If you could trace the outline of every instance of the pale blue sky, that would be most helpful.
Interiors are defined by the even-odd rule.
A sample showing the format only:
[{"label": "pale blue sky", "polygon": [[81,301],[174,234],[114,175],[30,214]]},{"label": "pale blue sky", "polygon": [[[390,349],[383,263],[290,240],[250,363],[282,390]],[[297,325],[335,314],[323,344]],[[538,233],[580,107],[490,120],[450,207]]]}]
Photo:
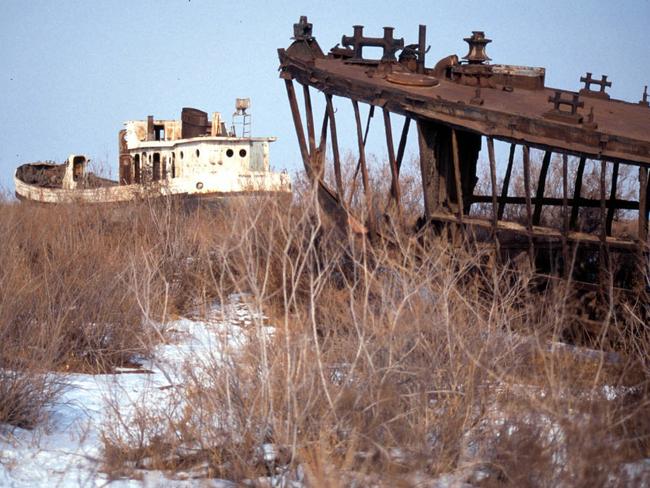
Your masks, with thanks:
[{"label": "pale blue sky", "polygon": [[[406,43],[416,43],[418,23],[428,25],[429,66],[448,54],[466,55],[467,47],[463,39],[473,30],[484,30],[493,41],[487,48],[493,62],[547,67],[547,85],[568,89],[579,89],[579,77],[589,70],[596,76],[607,74],[614,83],[609,92],[615,97],[638,102],[644,85],[650,83],[650,53],[647,30],[650,14],[650,0],[580,2],[563,0],[531,1],[337,1],[326,2],[185,0],[119,1],[46,1],[0,0],[0,186],[13,191],[12,177],[14,167],[24,162],[48,159],[62,161],[71,153],[83,153],[112,170],[114,176],[117,166],[117,134],[124,120],[145,118],[149,113],[161,118],[178,118],[182,106],[193,106],[210,112],[219,110],[229,121],[236,97],[251,97],[254,135],[277,135],[271,154],[273,167],[296,171],[302,167],[282,80],[278,80],[276,48],[289,46],[293,23],[302,15],[308,15],[322,49],[329,50],[345,34],[351,34],[353,24],[365,24],[368,35],[381,35],[383,25],[394,25],[396,37],[405,37]],[[354,139],[345,135],[351,128],[342,121],[343,145],[352,145]],[[376,143],[382,141],[379,117],[375,122]],[[385,148],[379,144],[375,152],[381,156]]]}]

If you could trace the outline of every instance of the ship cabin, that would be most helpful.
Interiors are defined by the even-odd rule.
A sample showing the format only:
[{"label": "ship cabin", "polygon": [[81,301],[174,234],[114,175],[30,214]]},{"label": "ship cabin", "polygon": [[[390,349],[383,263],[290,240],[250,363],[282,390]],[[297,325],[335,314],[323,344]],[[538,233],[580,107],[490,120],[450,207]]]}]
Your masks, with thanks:
[{"label": "ship cabin", "polygon": [[[156,119],[149,115],[146,120],[130,121],[125,122],[125,128],[119,132],[119,185],[170,183],[177,179],[195,180],[199,177],[206,177],[229,174],[236,175],[257,175],[270,172],[269,157],[269,143],[275,141],[276,137],[250,138],[250,115],[241,107],[248,99],[238,100],[237,111],[234,115],[232,127],[228,129],[219,112],[214,112],[210,121],[207,113],[193,108],[183,108],[180,120]],[[240,115],[241,123],[241,134],[236,133],[234,119]],[[204,186],[199,181],[195,184]]]}]

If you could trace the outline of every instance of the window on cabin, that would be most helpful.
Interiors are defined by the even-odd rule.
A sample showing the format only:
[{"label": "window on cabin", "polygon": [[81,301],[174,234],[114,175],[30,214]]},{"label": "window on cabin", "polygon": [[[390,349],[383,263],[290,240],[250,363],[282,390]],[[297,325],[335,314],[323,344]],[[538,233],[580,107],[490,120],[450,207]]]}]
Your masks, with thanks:
[{"label": "window on cabin", "polygon": [[161,141],[165,140],[165,130],[164,125],[154,125],[154,139],[157,141]]},{"label": "window on cabin", "polygon": [[79,181],[83,177],[84,169],[84,165],[86,161],[85,157],[81,156],[75,156],[73,159],[73,181]]},{"label": "window on cabin", "polygon": [[141,155],[137,154],[134,157],[134,180],[137,184],[141,183],[141,169],[140,156]]},{"label": "window on cabin", "polygon": [[250,171],[265,171],[264,156],[264,148],[263,144],[252,144],[250,152],[249,160],[248,165]]},{"label": "window on cabin", "polygon": [[153,181],[157,181],[160,180],[161,176],[161,164],[160,153],[154,153],[153,156]]}]

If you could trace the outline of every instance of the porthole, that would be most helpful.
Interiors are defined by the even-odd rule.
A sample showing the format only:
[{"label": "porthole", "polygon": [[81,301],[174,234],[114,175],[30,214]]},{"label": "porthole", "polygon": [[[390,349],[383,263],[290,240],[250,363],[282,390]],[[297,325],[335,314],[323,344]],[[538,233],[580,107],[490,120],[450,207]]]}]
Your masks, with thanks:
[{"label": "porthole", "polygon": [[232,157],[234,155],[234,151],[232,149],[228,149],[226,152],[227,157]]},{"label": "porthole", "polygon": [[183,155],[183,151],[180,151],[180,158],[183,159],[184,153]]},{"label": "porthole", "polygon": [[200,152],[199,149],[196,149],[196,157],[198,158],[200,156]]},{"label": "porthole", "polygon": [[202,182],[197,182],[196,184],[196,188],[199,190],[201,190],[203,187],[204,186]]},{"label": "porthole", "polygon": [[247,153],[248,152],[244,149],[241,149],[239,152],[240,157],[244,158],[245,156],[246,158]]}]

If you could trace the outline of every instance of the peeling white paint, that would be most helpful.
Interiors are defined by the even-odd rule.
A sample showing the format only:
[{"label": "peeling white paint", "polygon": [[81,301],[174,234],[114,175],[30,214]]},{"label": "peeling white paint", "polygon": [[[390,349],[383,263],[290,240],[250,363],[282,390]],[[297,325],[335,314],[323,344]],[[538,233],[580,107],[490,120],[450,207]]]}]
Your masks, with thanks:
[{"label": "peeling white paint", "polygon": [[18,169],[14,177],[16,193],[20,198],[48,203],[97,202],[120,202],[143,198],[178,195],[223,196],[234,194],[265,193],[291,193],[291,181],[287,173],[271,172],[269,160],[269,144],[277,139],[273,137],[245,138],[228,135],[219,113],[214,111],[212,121],[208,121],[205,135],[182,139],[182,121],[153,119],[153,126],[157,129],[156,140],[151,140],[151,120],[125,122],[124,144],[120,147],[120,182],[102,182],[105,186],[90,188],[87,184],[86,166],[89,160],[83,155],[71,155],[65,164],[65,171],[60,188],[44,187],[21,180]]}]

